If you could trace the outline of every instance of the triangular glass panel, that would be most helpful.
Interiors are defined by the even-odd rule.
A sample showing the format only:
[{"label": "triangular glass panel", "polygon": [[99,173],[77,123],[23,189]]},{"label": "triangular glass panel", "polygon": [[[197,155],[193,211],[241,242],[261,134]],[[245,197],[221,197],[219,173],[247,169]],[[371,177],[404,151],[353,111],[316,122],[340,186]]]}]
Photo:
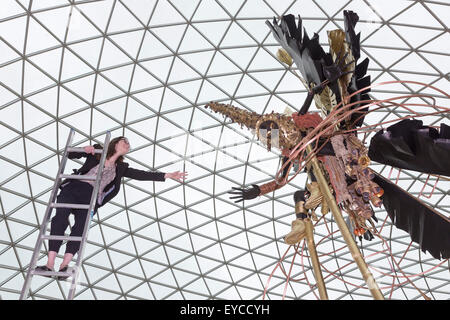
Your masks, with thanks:
[{"label": "triangular glass panel", "polygon": [[[18,18],[12,19],[0,23],[0,33],[3,39],[2,40],[12,45],[18,52],[23,52],[24,48],[24,43],[26,27],[28,19],[26,16]],[[10,30],[14,30],[14,32],[9,32]]]},{"label": "triangular glass panel", "polygon": [[214,15],[215,19],[229,19],[229,16],[216,1],[210,0],[203,0],[202,2],[201,0],[199,7],[197,8],[195,13],[192,19],[194,22],[199,21],[206,20],[210,20],[212,14]]},{"label": "triangular glass panel", "polygon": [[215,46],[219,45],[225,33],[231,22],[231,21],[217,21],[213,22],[197,23],[193,24],[198,30],[200,32]]},{"label": "triangular glass panel", "polygon": [[156,87],[161,86],[161,82],[153,76],[145,69],[138,65],[134,68],[134,71],[132,79],[131,91],[133,91],[133,92],[147,89]]},{"label": "triangular glass panel", "polygon": [[153,13],[152,12],[152,17],[150,22],[150,26],[164,25],[185,23],[186,21],[174,7],[169,2],[165,1],[158,1]]},{"label": "triangular glass panel", "polygon": [[146,33],[145,31],[145,37],[140,50],[139,55],[139,60],[142,60],[149,59],[166,55],[171,55],[171,53],[167,46],[157,38],[151,33],[147,31]]},{"label": "triangular glass panel", "polygon": [[257,42],[249,36],[248,31],[244,30],[243,27],[242,27],[235,22],[233,22],[230,27],[227,31],[227,33],[221,43],[221,48],[228,47],[256,45],[257,45]]},{"label": "triangular glass panel", "polygon": [[72,94],[73,94],[80,98],[85,100],[87,102],[91,102],[93,99],[93,91],[95,84],[95,80],[96,76],[94,75],[90,75],[79,79],[73,80],[64,84],[65,87],[69,88],[72,92]]},{"label": "triangular glass panel", "polygon": [[[84,16],[76,6],[72,12],[71,21],[70,19],[69,29],[66,42],[73,42],[77,41],[91,38],[96,37],[102,37],[101,31],[100,31],[88,20]],[[85,15],[86,13],[86,8],[80,8]]]},{"label": "triangular glass panel", "polygon": [[144,39],[144,30],[128,32],[110,36],[112,37],[109,38],[125,51],[133,58],[137,58],[141,45]]},{"label": "triangular glass panel", "polygon": [[181,52],[185,52],[201,50],[214,49],[213,45],[209,42],[209,39],[204,39],[206,38],[191,26],[190,25],[183,38],[179,51]]},{"label": "triangular glass panel", "polygon": [[169,57],[165,58],[157,59],[146,61],[141,63],[141,67],[142,66],[154,76],[156,77],[163,82],[166,83],[167,79],[169,75],[169,71],[171,70],[170,66],[171,66],[174,58],[172,57]]},{"label": "triangular glass panel", "polygon": [[138,21],[130,11],[120,3],[116,3],[113,7],[113,11],[112,15],[108,24],[108,32],[115,32],[139,28],[143,28],[142,24]]},{"label": "triangular glass panel", "polygon": [[177,82],[181,80],[186,80],[195,78],[199,78],[200,76],[199,74],[179,58],[175,58],[170,75],[168,81],[171,82]]},{"label": "triangular glass panel", "polygon": [[210,62],[215,52],[215,51],[211,50],[210,51],[200,52],[185,54],[180,55],[186,63],[187,63],[199,73],[202,75],[204,75],[209,67],[210,66]]},{"label": "triangular glass panel", "polygon": [[433,27],[442,28],[442,26],[433,16],[421,3],[416,3],[410,7],[399,15],[392,19],[392,22],[403,24],[411,24],[411,16],[418,20],[415,21],[420,21],[420,26],[425,27]]},{"label": "triangular glass panel", "polygon": [[177,51],[179,47],[181,39],[185,33],[187,26],[185,25],[170,25],[172,26],[156,27],[151,28],[151,30],[156,36],[162,42],[169,46],[173,51]]},{"label": "triangular glass panel", "polygon": [[81,75],[91,73],[93,70],[69,50],[64,51],[63,65],[61,73],[61,81],[66,81]]},{"label": "triangular glass panel", "polygon": [[120,49],[109,40],[105,40],[102,53],[100,64],[100,68],[102,69],[117,66],[122,64],[131,63],[134,57],[130,57],[129,53]]},{"label": "triangular glass panel", "polygon": [[24,93],[27,94],[54,84],[54,81],[47,76],[41,71],[29,63],[27,61],[25,64],[24,77],[23,81],[24,85]]},{"label": "triangular glass panel", "polygon": [[257,48],[253,47],[248,47],[250,48],[226,49],[222,49],[221,51],[224,55],[230,59],[240,67],[243,69],[247,69],[256,52]]},{"label": "triangular glass panel", "polygon": [[87,61],[84,63],[88,64],[96,69],[99,62],[100,54],[103,43],[103,38],[95,38],[97,39],[88,40],[72,44],[68,47],[72,50],[78,55],[80,59]]},{"label": "triangular glass panel", "polygon": [[[57,7],[51,10],[46,10],[38,11],[33,14],[45,27],[49,29],[51,33],[57,37],[59,41],[64,41],[69,19],[70,12],[74,10],[74,7],[68,6],[62,6],[58,5]],[[36,10],[39,5],[42,1],[38,1],[33,3],[33,10]],[[66,4],[68,2],[63,1],[58,1]]]},{"label": "triangular glass panel", "polygon": [[125,95],[125,92],[119,88],[117,86],[115,83],[112,83],[100,75],[96,78],[95,87],[95,97],[94,102],[97,103],[113,99],[114,98],[120,97]]},{"label": "triangular glass panel", "polygon": [[275,14],[271,8],[265,4],[259,3],[258,0],[247,0],[237,15],[238,18],[270,18],[274,16]]}]

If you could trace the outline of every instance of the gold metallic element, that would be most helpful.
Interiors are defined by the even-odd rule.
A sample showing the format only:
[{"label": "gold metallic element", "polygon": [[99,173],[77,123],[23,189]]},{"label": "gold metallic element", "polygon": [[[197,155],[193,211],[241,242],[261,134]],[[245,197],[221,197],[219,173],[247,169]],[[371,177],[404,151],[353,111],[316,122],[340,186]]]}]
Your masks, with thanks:
[{"label": "gold metallic element", "polygon": [[311,219],[316,222],[319,220],[315,212],[315,210],[311,210]]},{"label": "gold metallic element", "polygon": [[311,220],[308,218],[304,220],[305,224],[306,236],[307,244],[313,267],[315,277],[319,293],[320,299],[323,300],[328,300],[328,297],[325,285],[320,266],[317,253],[313,235],[313,225]]},{"label": "gold metallic element", "polygon": [[370,165],[370,161],[371,161],[369,157],[367,155],[364,155],[360,156],[358,160],[358,164],[363,168],[365,168],[369,166]]},{"label": "gold metallic element", "polygon": [[353,179],[355,180],[357,177],[357,175],[358,171],[356,166],[354,166],[347,164],[345,167],[345,173]]},{"label": "gold metallic element", "polygon": [[[330,51],[335,62],[340,58],[347,54],[347,55],[344,61],[345,65],[353,61],[344,71],[344,72],[356,69],[355,68],[355,61],[350,47],[345,40],[345,32],[340,29],[336,29],[338,30],[328,31],[328,38],[330,47]],[[351,80],[352,74],[347,74],[339,79],[339,86],[341,90],[341,94],[343,93],[347,93],[346,89]]]},{"label": "gold metallic element", "polygon": [[301,132],[297,126],[296,126],[292,117],[287,115],[273,112],[268,114],[260,115],[255,112],[251,112],[228,104],[223,104],[215,102],[211,102],[204,106],[229,118],[234,122],[239,123],[243,128],[244,124],[248,129],[255,129],[258,139],[265,144],[268,148],[275,147],[281,150],[286,149],[290,149],[296,146],[302,139]]},{"label": "gold metallic element", "polygon": [[[350,232],[347,226],[340,210],[328,186],[328,184],[320,167],[317,157],[313,156],[311,160],[315,176],[319,184],[324,197],[326,200],[329,207],[345,241],[369,289],[375,300],[384,300],[384,297],[366,263],[354,240],[353,236]],[[311,146],[308,144],[307,149],[308,154],[311,154],[312,150]]]},{"label": "gold metallic element", "polygon": [[315,181],[311,182],[313,183],[307,184],[307,188],[310,193],[310,197],[307,200],[304,206],[306,210],[311,210],[311,216],[313,221],[318,221],[318,218],[315,212],[315,210],[320,204],[321,208],[321,212],[323,216],[329,212],[329,208],[320,190],[318,183]]},{"label": "gold metallic element", "polygon": [[286,244],[291,245],[297,244],[299,242],[305,237],[305,224],[303,220],[304,219],[297,219],[292,221],[291,226],[291,232],[286,235],[284,239]]},{"label": "gold metallic element", "polygon": [[360,154],[364,154],[367,155],[368,151],[366,146],[354,135],[352,134],[348,134],[350,135],[346,135],[347,142],[348,141],[350,141],[358,150]]},{"label": "gold metallic element", "polygon": [[293,62],[293,60],[292,58],[287,51],[281,48],[277,51],[276,55],[279,61],[280,61],[288,65],[288,66],[292,66]]},{"label": "gold metallic element", "polygon": [[381,207],[382,203],[383,203],[381,199],[375,195],[373,195],[370,199],[371,203],[376,207]]},{"label": "gold metallic element", "polygon": [[322,215],[326,215],[329,211],[329,208],[327,202],[325,200],[324,198],[321,204],[321,213]]},{"label": "gold metallic element", "polygon": [[249,129],[256,129],[256,123],[262,116],[254,112],[250,112],[234,106],[227,104],[223,104],[215,102],[211,102],[204,106],[205,108],[209,108],[213,111],[221,114],[225,116],[225,117],[229,117],[232,121],[237,123],[241,125],[241,129],[245,125]]},{"label": "gold metallic element", "polygon": [[[373,188],[374,192],[373,190],[374,197],[375,196],[379,198],[384,195],[384,190],[380,187],[377,185],[376,184],[375,188]],[[375,184],[374,182],[373,184]]]},{"label": "gold metallic element", "polygon": [[307,200],[305,204],[305,208],[308,209],[314,209],[322,203],[323,197],[318,184],[316,181],[310,183],[306,186],[309,192],[310,192],[310,196]]},{"label": "gold metallic element", "polygon": [[272,146],[281,150],[286,149],[290,149],[296,146],[302,140],[301,131],[296,126],[292,117],[278,113],[274,113],[272,110],[272,113],[262,115],[255,124],[255,128],[258,139],[266,145],[269,151]]},{"label": "gold metallic element", "polygon": [[314,97],[315,104],[317,108],[323,112],[323,114],[327,114],[338,104],[336,96],[330,88],[329,86],[325,86],[325,87],[320,94],[315,94]]},{"label": "gold metallic element", "polygon": [[363,197],[364,189],[361,189],[361,192],[359,193],[355,190],[359,179],[358,181],[348,186],[347,189],[349,193],[352,197],[352,201],[350,203],[348,207],[351,211],[355,212],[361,219],[361,223],[364,223],[364,219],[369,219],[372,215],[372,210],[369,204],[370,198],[367,192],[366,198]]}]

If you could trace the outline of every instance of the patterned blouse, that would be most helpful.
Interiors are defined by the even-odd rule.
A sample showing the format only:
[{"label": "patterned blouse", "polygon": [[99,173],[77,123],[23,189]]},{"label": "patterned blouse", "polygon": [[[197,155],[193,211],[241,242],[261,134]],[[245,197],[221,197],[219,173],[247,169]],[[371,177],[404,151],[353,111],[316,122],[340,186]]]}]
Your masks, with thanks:
[{"label": "patterned blouse", "polygon": [[[115,164],[111,166],[104,166],[103,172],[98,193],[98,203],[101,204],[104,197],[104,189],[107,185],[113,181],[116,175],[116,164]],[[97,174],[99,165],[97,165],[91,169],[88,173],[85,174],[88,176],[96,176]],[[96,181],[92,180],[79,180],[85,182],[86,182],[90,184],[94,187]]]}]

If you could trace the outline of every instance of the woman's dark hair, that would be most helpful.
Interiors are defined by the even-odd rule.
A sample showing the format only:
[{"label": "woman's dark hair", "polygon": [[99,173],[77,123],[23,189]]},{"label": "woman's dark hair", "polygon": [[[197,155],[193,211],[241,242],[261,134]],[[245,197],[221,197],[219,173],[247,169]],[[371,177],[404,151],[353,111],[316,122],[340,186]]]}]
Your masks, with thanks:
[{"label": "woman's dark hair", "polygon": [[[106,159],[109,159],[115,153],[115,149],[116,145],[120,140],[125,139],[124,135],[119,137],[113,138],[109,143],[107,152],[106,157]],[[118,162],[123,162],[124,157],[122,156],[121,156],[115,161]],[[96,155],[98,161],[99,160],[100,160],[101,155],[99,154]],[[96,145],[99,146],[100,146],[101,149],[103,147],[100,145]],[[94,146],[95,148],[95,145]]]}]

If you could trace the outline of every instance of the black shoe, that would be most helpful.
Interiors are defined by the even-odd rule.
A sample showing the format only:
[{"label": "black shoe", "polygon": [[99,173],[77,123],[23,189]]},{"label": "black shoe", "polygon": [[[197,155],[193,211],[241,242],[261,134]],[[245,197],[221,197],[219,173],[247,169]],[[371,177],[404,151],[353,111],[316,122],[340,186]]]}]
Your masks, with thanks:
[{"label": "black shoe", "polygon": [[[57,276],[57,280],[61,280],[61,281],[65,280],[71,276]],[[59,272],[67,272],[68,270],[68,266],[65,266],[65,267],[59,270]]]},{"label": "black shoe", "polygon": [[[37,266],[35,269],[35,271],[44,272],[51,272],[55,270],[49,268],[45,265],[41,266]],[[42,275],[42,276],[50,278],[52,278],[52,276],[50,275]]]}]

